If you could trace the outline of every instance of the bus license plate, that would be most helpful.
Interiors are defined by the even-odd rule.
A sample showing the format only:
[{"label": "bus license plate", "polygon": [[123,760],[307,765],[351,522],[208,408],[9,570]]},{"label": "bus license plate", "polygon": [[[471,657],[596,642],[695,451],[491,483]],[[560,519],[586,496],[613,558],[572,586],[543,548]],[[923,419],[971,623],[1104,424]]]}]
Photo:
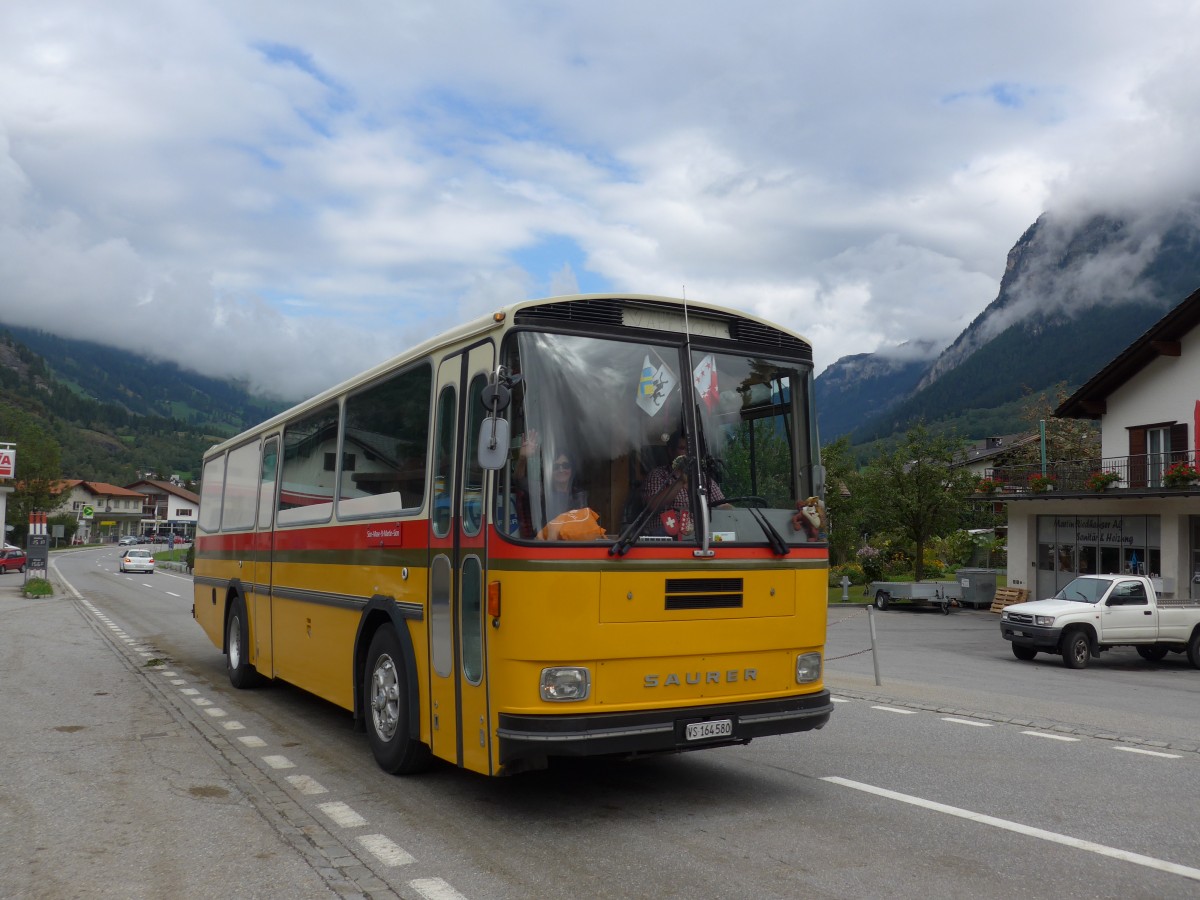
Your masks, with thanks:
[{"label": "bus license plate", "polygon": [[732,735],[732,720],[726,719],[705,722],[691,723],[686,726],[686,740],[691,741]]}]

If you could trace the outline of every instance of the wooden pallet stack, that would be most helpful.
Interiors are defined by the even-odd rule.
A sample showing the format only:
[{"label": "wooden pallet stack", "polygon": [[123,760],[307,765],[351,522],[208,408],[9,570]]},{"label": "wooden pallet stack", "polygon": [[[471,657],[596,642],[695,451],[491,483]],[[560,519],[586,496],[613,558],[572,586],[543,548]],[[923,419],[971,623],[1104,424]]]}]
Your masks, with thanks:
[{"label": "wooden pallet stack", "polygon": [[990,611],[994,613],[999,613],[1007,606],[1029,600],[1029,589],[1002,587],[997,589],[991,606]]}]

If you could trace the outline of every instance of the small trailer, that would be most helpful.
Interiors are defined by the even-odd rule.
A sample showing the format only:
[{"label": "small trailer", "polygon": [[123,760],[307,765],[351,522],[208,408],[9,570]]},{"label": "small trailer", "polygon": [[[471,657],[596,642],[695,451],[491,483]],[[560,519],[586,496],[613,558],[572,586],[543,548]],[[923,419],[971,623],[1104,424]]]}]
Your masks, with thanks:
[{"label": "small trailer", "polygon": [[874,606],[880,610],[886,610],[893,601],[904,600],[916,603],[928,603],[938,607],[944,615],[948,615],[951,605],[960,605],[963,598],[963,589],[958,581],[884,582],[871,582],[870,591]]}]

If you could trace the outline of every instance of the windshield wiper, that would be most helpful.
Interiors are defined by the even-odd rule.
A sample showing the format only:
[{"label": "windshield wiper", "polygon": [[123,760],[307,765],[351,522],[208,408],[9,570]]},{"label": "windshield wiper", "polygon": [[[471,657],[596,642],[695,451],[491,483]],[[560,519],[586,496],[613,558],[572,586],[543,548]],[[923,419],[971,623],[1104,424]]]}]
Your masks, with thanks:
[{"label": "windshield wiper", "polygon": [[781,556],[790,555],[790,546],[759,508],[749,505],[748,510],[765,534],[774,554]]},{"label": "windshield wiper", "polygon": [[687,470],[687,457],[679,457],[674,462],[669,480],[659,492],[650,500],[639,514],[624,530],[609,549],[609,555],[624,556],[633,544],[642,536],[649,522],[660,513],[667,503],[675,497],[681,486]]}]

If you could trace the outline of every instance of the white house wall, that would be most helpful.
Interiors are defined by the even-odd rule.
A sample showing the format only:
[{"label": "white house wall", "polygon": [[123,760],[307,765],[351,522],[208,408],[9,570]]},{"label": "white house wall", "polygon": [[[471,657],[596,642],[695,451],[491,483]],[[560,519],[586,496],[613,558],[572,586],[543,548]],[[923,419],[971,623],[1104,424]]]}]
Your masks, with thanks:
[{"label": "white house wall", "polygon": [[1196,449],[1197,441],[1194,432],[1194,406],[1200,395],[1200,329],[1195,329],[1182,339],[1180,357],[1160,356],[1107,397],[1106,412],[1101,421],[1102,456],[1106,458],[1128,456],[1129,450],[1128,427],[1174,421],[1188,423],[1190,449]]}]

